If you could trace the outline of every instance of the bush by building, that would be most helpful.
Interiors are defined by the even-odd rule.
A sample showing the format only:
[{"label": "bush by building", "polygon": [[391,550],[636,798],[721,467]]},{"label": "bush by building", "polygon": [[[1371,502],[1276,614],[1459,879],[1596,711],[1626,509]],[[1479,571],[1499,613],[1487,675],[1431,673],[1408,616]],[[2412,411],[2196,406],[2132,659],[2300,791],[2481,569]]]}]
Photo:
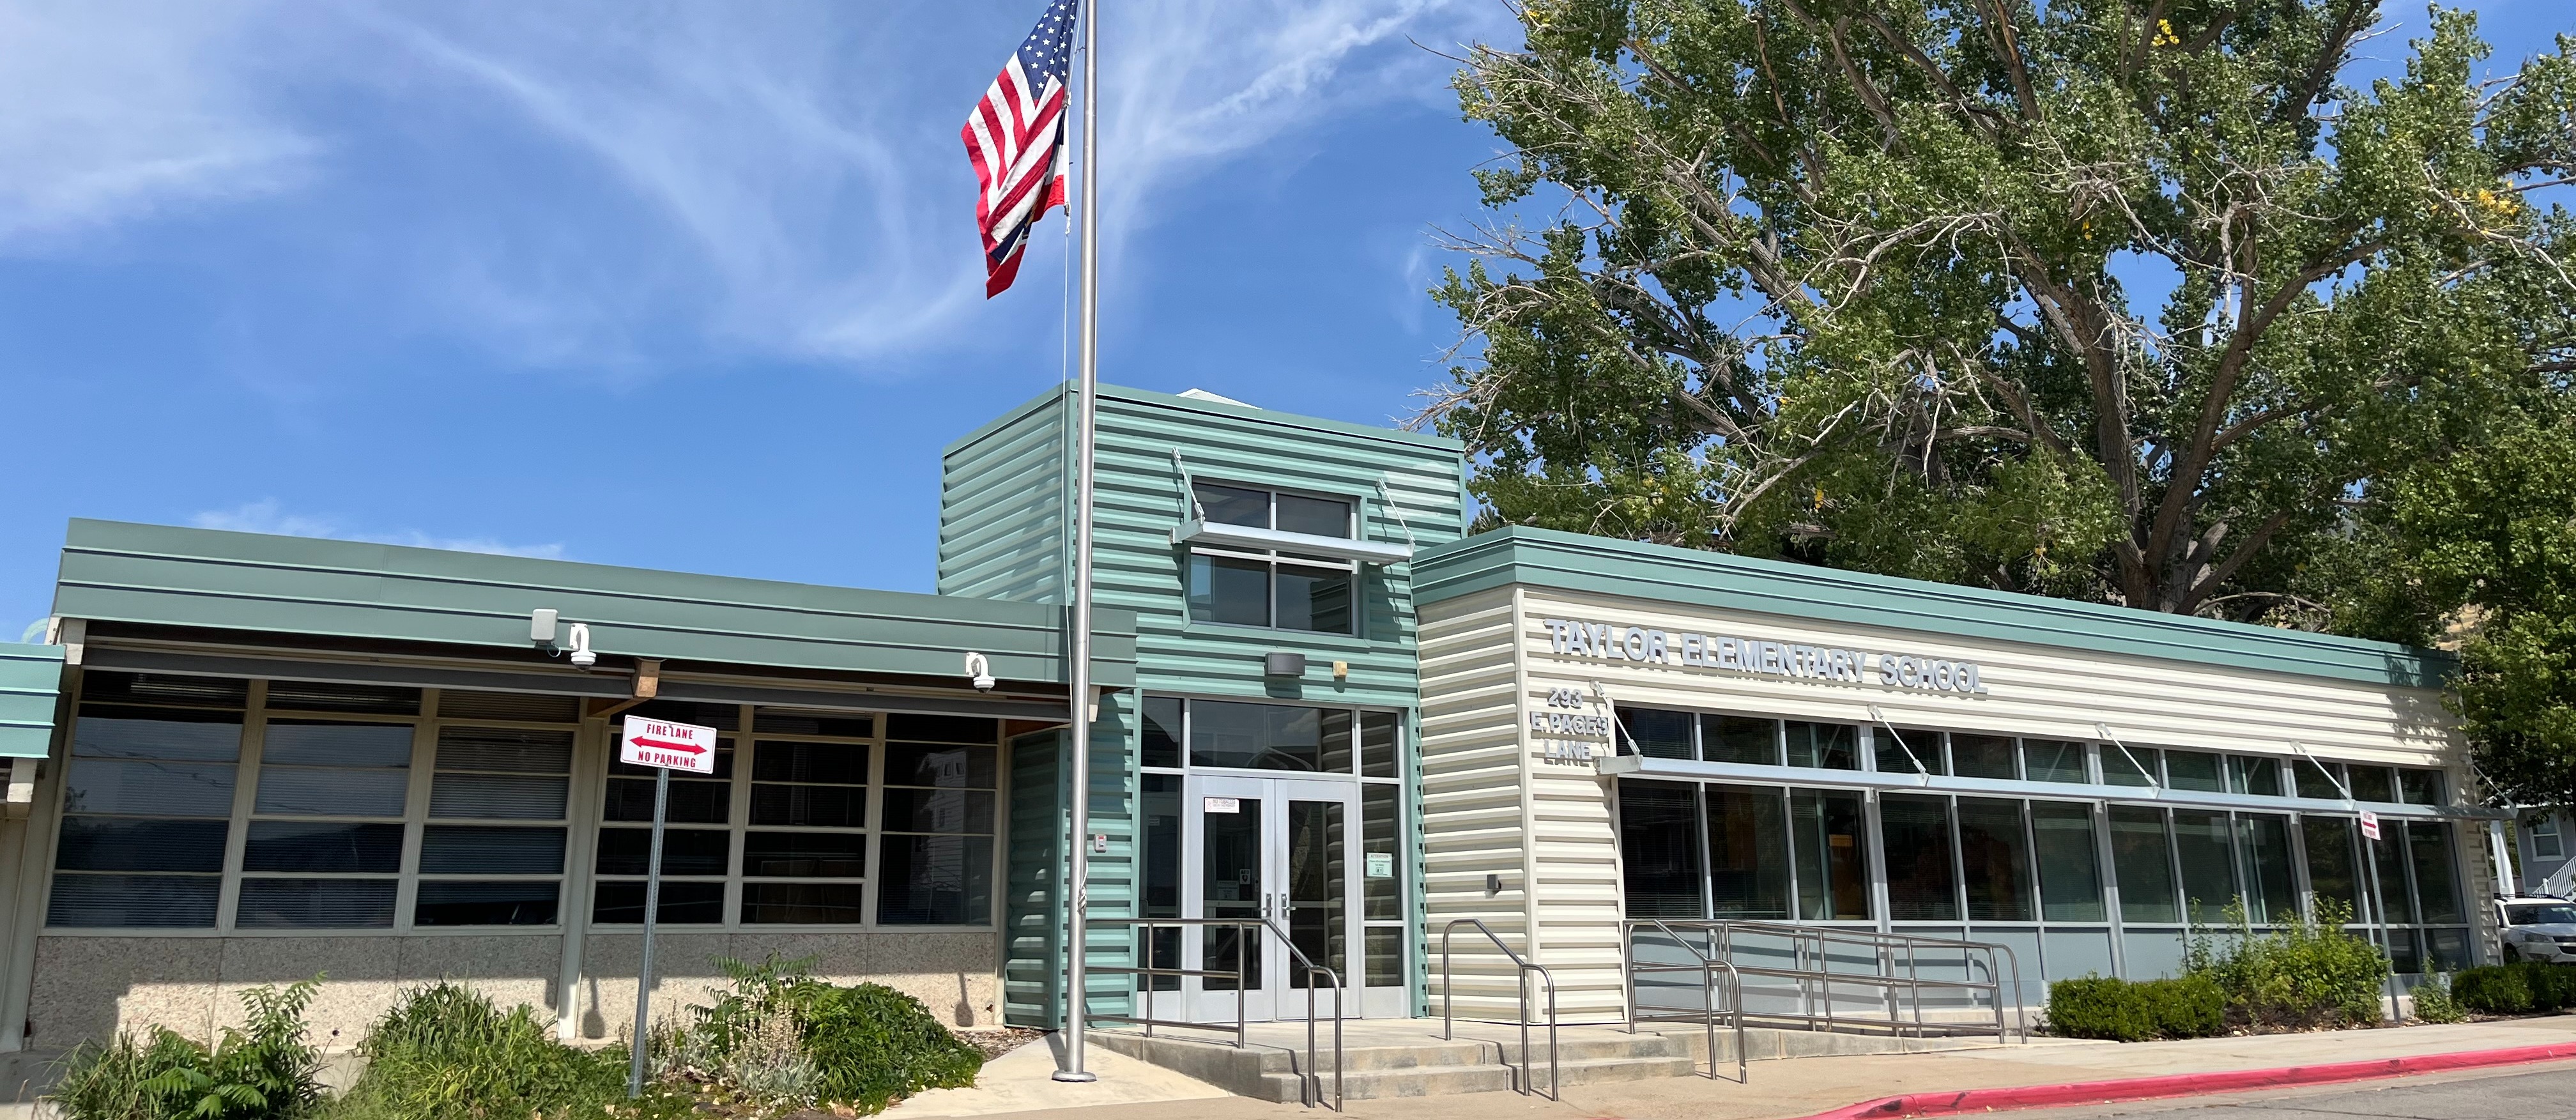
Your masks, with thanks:
[{"label": "bush by building", "polygon": [[782,961],[773,957],[755,966],[727,959],[718,962],[732,984],[713,1004],[692,1008],[695,1024],[682,1031],[665,1032],[653,1041],[658,1066],[683,1079],[707,1085],[723,1095],[774,1107],[840,1103],[870,1114],[903,1097],[930,1088],[971,1086],[984,1060],[981,1052],[957,1039],[917,999],[876,983],[839,988],[808,975],[805,961]]},{"label": "bush by building", "polygon": [[2468,1011],[2500,1015],[2558,1011],[2576,1007],[2576,968],[2540,962],[2522,962],[2466,969],[2452,976],[2449,991],[2460,1007]]},{"label": "bush by building", "polygon": [[2352,916],[2350,905],[2320,897],[2311,916],[2282,913],[2271,930],[2256,932],[2239,904],[2230,904],[2227,914],[2235,936],[2220,946],[2204,933],[2196,933],[2186,952],[2186,973],[2207,976],[2224,992],[2230,1023],[2257,1029],[2305,1029],[2364,1025],[2380,1021],[2382,988],[2391,966],[2379,947],[2345,928]]},{"label": "bush by building", "polygon": [[2057,981],[2050,986],[2046,1018],[2051,1032],[2067,1037],[2131,1041],[2207,1037],[2224,1034],[2226,997],[2208,976],[2194,974],[2177,978],[2140,981],[2093,977]]},{"label": "bush by building", "polygon": [[211,1047],[159,1026],[143,1039],[123,1031],[110,1043],[81,1045],[65,1058],[64,1072],[50,1100],[66,1120],[295,1120],[311,1115],[321,1100],[320,1053],[307,1039],[302,1015],[318,985],[306,980],[281,991],[268,986],[241,994],[248,1020],[244,1028],[225,1027]]}]

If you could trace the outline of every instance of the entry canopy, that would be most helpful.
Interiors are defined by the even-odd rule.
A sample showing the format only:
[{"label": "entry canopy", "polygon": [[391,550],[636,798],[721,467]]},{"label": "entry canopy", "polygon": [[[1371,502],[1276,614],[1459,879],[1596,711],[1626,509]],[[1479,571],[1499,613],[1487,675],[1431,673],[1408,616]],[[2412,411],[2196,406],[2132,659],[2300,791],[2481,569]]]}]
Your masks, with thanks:
[{"label": "entry canopy", "polygon": [[48,754],[56,702],[63,671],[64,647],[56,645],[0,643],[0,758],[42,758]]},{"label": "entry canopy", "polygon": [[1324,536],[1192,519],[1182,523],[1172,530],[1172,543],[1243,549],[1266,550],[1368,563],[1386,564],[1407,561],[1413,553],[1409,545]]}]

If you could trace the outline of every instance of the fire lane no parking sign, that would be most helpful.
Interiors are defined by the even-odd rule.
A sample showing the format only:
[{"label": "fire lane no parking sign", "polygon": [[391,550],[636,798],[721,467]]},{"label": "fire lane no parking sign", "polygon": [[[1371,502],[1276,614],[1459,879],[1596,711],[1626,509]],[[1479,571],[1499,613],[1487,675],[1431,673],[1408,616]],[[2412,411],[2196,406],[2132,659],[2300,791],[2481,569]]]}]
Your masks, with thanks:
[{"label": "fire lane no parking sign", "polygon": [[716,770],[717,728],[679,723],[628,714],[624,721],[619,754],[620,761],[637,765],[710,774]]}]

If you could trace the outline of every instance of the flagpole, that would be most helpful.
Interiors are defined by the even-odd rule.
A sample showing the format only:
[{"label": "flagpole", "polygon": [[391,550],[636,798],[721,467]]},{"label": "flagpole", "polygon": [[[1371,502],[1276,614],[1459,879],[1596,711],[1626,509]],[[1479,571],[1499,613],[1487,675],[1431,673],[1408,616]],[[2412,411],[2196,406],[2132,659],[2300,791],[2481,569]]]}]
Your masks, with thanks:
[{"label": "flagpole", "polygon": [[1084,1066],[1087,990],[1087,939],[1091,694],[1093,464],[1096,430],[1098,270],[1098,166],[1096,64],[1100,0],[1085,4],[1082,57],[1083,163],[1080,181],[1081,273],[1078,417],[1076,427],[1073,600],[1069,649],[1070,763],[1070,839],[1065,1060],[1052,1079],[1066,1083],[1097,1080]]}]

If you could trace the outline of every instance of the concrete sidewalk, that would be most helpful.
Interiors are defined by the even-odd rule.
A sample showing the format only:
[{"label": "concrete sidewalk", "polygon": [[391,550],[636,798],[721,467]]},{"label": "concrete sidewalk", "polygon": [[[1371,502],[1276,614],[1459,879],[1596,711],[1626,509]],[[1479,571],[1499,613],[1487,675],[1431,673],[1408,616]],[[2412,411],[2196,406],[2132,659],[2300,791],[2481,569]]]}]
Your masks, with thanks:
[{"label": "concrete sidewalk", "polygon": [[[1862,1055],[1755,1062],[1749,1086],[1702,1076],[1566,1087],[1563,1103],[1505,1092],[1351,1102],[1348,1115],[1392,1120],[1574,1120],[1615,1116],[1633,1120],[1778,1120],[1901,1093],[2051,1084],[2222,1070],[2251,1069],[2576,1042],[2576,1014],[2485,1023],[2126,1044],[2039,1039],[2027,1045],[1923,1054]],[[1161,1098],[1145,1085],[1120,1086],[1106,1068],[1100,1084],[1013,1087],[1003,1082],[1046,1078],[1038,1043],[991,1065],[987,1089],[950,1091],[933,1109],[898,1108],[888,1116],[1009,1114],[1015,1120],[1269,1120],[1320,1114],[1312,1110],[1233,1097]]]}]

